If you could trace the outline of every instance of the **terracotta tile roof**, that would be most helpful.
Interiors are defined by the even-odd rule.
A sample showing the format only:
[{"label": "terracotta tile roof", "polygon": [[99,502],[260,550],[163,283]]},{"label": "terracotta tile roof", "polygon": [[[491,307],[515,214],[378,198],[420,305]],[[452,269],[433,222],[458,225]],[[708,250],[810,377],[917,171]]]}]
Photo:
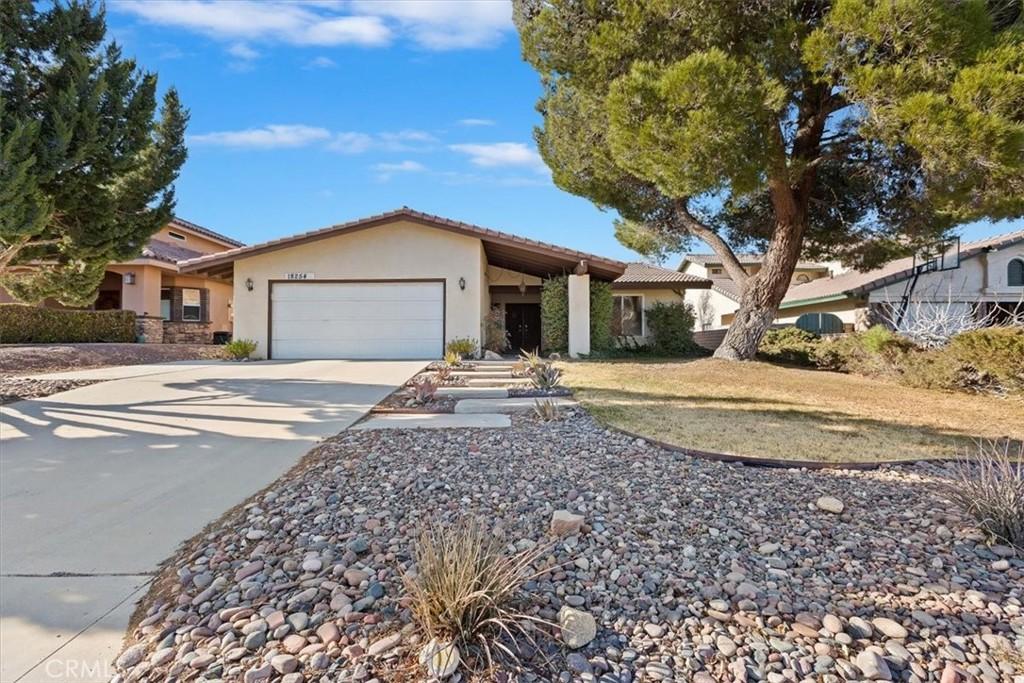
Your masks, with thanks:
[{"label": "terracotta tile roof", "polygon": [[180,261],[196,258],[203,255],[204,253],[162,240],[151,238],[142,251],[142,257],[149,258],[176,264]]},{"label": "terracotta tile roof", "polygon": [[244,243],[194,223],[185,220],[178,217],[173,217],[171,223],[205,236],[224,243],[232,247],[243,247]]},{"label": "terracotta tile roof", "polygon": [[618,289],[639,288],[667,288],[671,289],[696,288],[710,288],[712,284],[711,280],[673,270],[644,263],[633,262],[626,264],[625,272],[612,283],[614,288]]},{"label": "terracotta tile roof", "polygon": [[[799,303],[818,299],[835,297],[858,296],[892,283],[907,279],[913,274],[913,257],[905,257],[890,262],[878,268],[866,272],[849,271],[830,278],[821,278],[791,287],[783,300],[783,307],[799,305]],[[961,261],[976,255],[987,249],[998,249],[1024,240],[1024,230],[997,235],[981,240],[962,244],[960,251]]]},{"label": "terracotta tile roof", "polygon": [[404,207],[397,210],[257,244],[237,248],[188,260],[179,264],[183,271],[193,272],[228,263],[242,257],[273,251],[296,244],[328,238],[338,234],[372,227],[401,219],[480,238],[485,244],[485,249],[492,249],[506,258],[515,253],[538,255],[552,264],[557,262],[570,268],[580,261],[587,261],[589,271],[596,276],[614,280],[626,270],[626,263],[575,250],[417,211]]},{"label": "terracotta tile roof", "polygon": [[732,280],[728,278],[717,278],[711,280],[711,289],[720,293],[738,302],[741,297],[741,292],[739,286]]}]

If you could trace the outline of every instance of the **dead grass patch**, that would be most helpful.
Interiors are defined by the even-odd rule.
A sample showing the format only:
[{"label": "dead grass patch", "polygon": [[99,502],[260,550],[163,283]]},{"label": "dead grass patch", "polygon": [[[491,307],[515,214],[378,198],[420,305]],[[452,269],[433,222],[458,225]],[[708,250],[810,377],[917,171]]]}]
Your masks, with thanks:
[{"label": "dead grass patch", "polygon": [[1024,401],[906,387],[865,377],[754,362],[735,363],[713,359],[664,362],[573,362],[564,364],[566,383],[574,389],[578,398],[596,417],[613,426],[687,448],[741,455],[785,459],[843,462],[952,457],[978,439],[1000,442],[1024,440]]}]

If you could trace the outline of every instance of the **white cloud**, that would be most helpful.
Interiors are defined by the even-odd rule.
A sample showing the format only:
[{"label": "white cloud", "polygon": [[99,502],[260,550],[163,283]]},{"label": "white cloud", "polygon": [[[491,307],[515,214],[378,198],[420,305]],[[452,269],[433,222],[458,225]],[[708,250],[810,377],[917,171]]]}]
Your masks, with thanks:
[{"label": "white cloud", "polygon": [[497,124],[494,120],[481,118],[465,118],[459,120],[457,123],[462,126],[474,127],[483,126],[493,126]]},{"label": "white cloud", "polygon": [[259,57],[259,53],[255,50],[244,43],[235,43],[228,48],[227,52],[233,56],[243,60],[252,60]]},{"label": "white cloud", "polygon": [[410,160],[406,160],[398,163],[378,163],[373,166],[374,170],[382,172],[420,172],[426,170],[424,165],[418,162]]},{"label": "white cloud", "polygon": [[221,131],[189,136],[189,142],[194,144],[244,148],[262,148],[260,149],[302,147],[318,141],[329,139],[332,135],[327,129],[303,125],[284,125],[276,124],[236,131]]},{"label": "white cloud", "polygon": [[132,14],[148,22],[181,27],[223,40],[273,41],[299,45],[337,46],[341,45],[388,46],[399,36],[406,37],[422,48],[433,50],[493,47],[513,30],[511,4],[506,0],[354,0],[348,2],[325,1],[300,3],[277,0],[113,0],[109,9]]},{"label": "white cloud", "polygon": [[379,144],[390,151],[427,151],[433,148],[439,141],[435,136],[425,131],[408,129],[395,132],[386,132],[378,134]]},{"label": "white cloud", "polygon": [[499,43],[507,32],[513,29],[511,3],[506,0],[354,0],[351,7],[359,12],[394,21],[422,47],[435,50],[492,47]]},{"label": "white cloud", "polygon": [[176,26],[226,40],[259,39],[273,40],[299,45],[353,45],[376,46],[389,44],[394,36],[381,17],[341,15],[322,11],[325,6],[307,5],[278,1],[234,0],[229,2],[214,0],[117,0],[111,4],[111,9],[132,14],[152,23]]},{"label": "white cloud", "polygon": [[318,56],[306,64],[306,69],[327,68],[334,68],[338,65],[335,61],[325,56]]},{"label": "white cloud", "polygon": [[533,148],[521,143],[501,142],[499,143],[478,143],[449,145],[451,150],[468,155],[472,164],[486,168],[511,166],[522,167],[528,167],[540,172],[547,170],[538,152]]},{"label": "white cloud", "polygon": [[327,147],[330,150],[345,154],[357,154],[362,153],[370,149],[374,143],[373,137],[365,133],[355,132],[336,132]]}]

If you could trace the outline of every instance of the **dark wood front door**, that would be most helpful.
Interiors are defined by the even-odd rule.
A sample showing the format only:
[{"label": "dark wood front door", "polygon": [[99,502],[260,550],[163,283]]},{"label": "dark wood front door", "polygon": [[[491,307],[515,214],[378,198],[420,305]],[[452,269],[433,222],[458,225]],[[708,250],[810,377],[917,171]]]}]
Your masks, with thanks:
[{"label": "dark wood front door", "polygon": [[505,321],[512,351],[517,352],[521,350],[530,351],[538,351],[541,343],[541,318],[540,305],[535,303],[529,304],[505,304],[505,311],[506,315]]}]

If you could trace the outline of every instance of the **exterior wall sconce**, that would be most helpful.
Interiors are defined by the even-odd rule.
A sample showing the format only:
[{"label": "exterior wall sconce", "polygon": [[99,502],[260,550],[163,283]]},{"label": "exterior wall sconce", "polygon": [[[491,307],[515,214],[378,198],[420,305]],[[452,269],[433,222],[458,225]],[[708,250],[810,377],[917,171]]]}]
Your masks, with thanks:
[{"label": "exterior wall sconce", "polygon": [[458,281],[459,288],[464,291],[466,287],[466,281],[464,277],[460,277]]},{"label": "exterior wall sconce", "polygon": [[136,276],[134,272],[125,272],[122,277],[124,285],[134,285],[136,282]]},{"label": "exterior wall sconce", "polygon": [[252,279],[248,277],[245,281],[245,286],[247,291],[252,292],[254,288],[254,283]]}]

